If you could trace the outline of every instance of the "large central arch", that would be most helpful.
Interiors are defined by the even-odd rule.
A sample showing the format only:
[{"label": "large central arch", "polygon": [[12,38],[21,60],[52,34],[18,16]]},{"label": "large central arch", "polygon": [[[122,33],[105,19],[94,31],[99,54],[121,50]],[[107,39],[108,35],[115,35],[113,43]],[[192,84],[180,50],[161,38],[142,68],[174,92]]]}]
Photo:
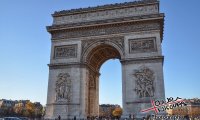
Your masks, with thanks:
[{"label": "large central arch", "polygon": [[141,117],[152,113],[144,113],[140,111],[151,106],[151,100],[165,99],[163,73],[163,60],[161,44],[163,37],[164,14],[159,12],[159,0],[142,0],[132,2],[93,7],[71,10],[67,10],[56,12],[52,15],[54,20],[52,26],[47,27],[48,32],[51,33],[51,52],[49,68],[49,77],[46,112],[45,119],[55,119],[60,115],[62,119],[70,119],[75,117],[78,119],[86,118],[88,116],[98,116],[99,108],[99,69],[104,62],[109,59],[116,58],[120,60],[122,67],[122,93],[123,117],[127,117],[131,114],[135,114],[135,116]]},{"label": "large central arch", "polygon": [[[86,101],[88,106],[86,106],[88,110],[87,113],[88,116],[97,116],[99,115],[99,70],[102,64],[106,61],[110,59],[121,59],[121,56],[123,56],[123,55],[120,49],[117,45],[108,41],[105,42],[100,42],[94,43],[87,49],[86,50],[85,54],[83,54],[83,62],[87,63],[91,68],[93,70],[89,70],[89,78],[87,82],[88,82],[88,90],[87,97],[86,95],[88,101]],[[94,74],[94,73],[98,73],[98,74]],[[119,53],[121,52],[121,54]]]},{"label": "large central arch", "polygon": [[[116,58],[120,59],[124,57],[124,53],[123,52],[118,45],[114,42],[110,41],[110,40],[108,37],[107,39],[101,40],[91,43],[92,44],[87,47],[89,48],[85,48],[84,52],[83,50],[82,61],[84,63],[86,63],[93,67],[94,69],[98,71],[100,67],[105,61],[109,59]],[[111,39],[115,40],[115,38],[114,38]],[[118,38],[116,38],[116,39],[120,39]]]}]

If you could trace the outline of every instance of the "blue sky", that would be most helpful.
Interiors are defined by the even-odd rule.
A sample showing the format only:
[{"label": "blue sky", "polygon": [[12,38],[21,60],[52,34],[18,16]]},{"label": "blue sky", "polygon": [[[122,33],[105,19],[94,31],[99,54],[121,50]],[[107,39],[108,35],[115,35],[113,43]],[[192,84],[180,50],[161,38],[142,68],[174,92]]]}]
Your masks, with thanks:
[{"label": "blue sky", "polygon": [[[47,64],[49,63],[50,49],[50,34],[46,31],[46,26],[53,24],[51,14],[55,11],[76,8],[100,5],[114,3],[132,1],[130,0],[57,0],[1,0],[0,3],[0,61],[0,98],[11,99],[29,99],[32,101],[38,101],[45,105],[46,103],[46,99],[48,79],[48,69]],[[200,0],[160,0],[160,11],[165,14],[164,39],[162,44],[163,48],[163,55],[165,56],[164,69],[164,73],[166,97],[177,97],[187,98],[200,97],[200,62],[200,36],[200,12]],[[121,66],[119,60],[109,60],[101,66],[100,89],[100,103],[108,103],[121,104]],[[115,86],[111,84],[115,82]]]}]

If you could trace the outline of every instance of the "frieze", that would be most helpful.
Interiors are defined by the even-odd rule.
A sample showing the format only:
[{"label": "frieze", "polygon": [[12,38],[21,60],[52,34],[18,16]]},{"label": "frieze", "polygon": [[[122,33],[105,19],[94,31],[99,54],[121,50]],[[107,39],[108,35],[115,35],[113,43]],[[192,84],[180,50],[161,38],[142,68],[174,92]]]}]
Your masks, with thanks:
[{"label": "frieze", "polygon": [[127,24],[129,23],[125,24],[112,25],[104,27],[93,27],[86,29],[81,29],[73,30],[63,31],[53,32],[52,35],[52,39],[65,39],[72,38],[85,37],[94,36],[105,35],[114,34],[125,33],[134,32],[147,31],[156,30],[160,30],[160,23],[155,23],[147,22],[147,23]]},{"label": "frieze", "polygon": [[54,51],[54,58],[73,58],[77,57],[77,45],[75,44],[71,45],[67,45],[61,46],[55,46]]},{"label": "frieze", "polygon": [[131,6],[140,5],[141,7],[141,4],[145,4],[145,5],[147,4],[158,3],[158,0],[139,0],[141,1],[136,1],[128,2],[120,3],[110,4],[99,6],[94,7],[82,8],[68,10],[56,11],[53,15],[54,17],[63,15],[76,14],[82,12],[97,11],[97,10],[108,9],[119,7],[124,7]]},{"label": "frieze", "polygon": [[133,39],[129,39],[129,53],[146,52],[153,52],[157,50],[156,47],[156,39],[155,37],[151,37],[149,38],[141,38]]},{"label": "frieze", "polygon": [[113,18],[121,18],[126,17],[143,15],[150,14],[154,14],[158,13],[158,5],[156,4],[149,4],[151,5],[141,6],[129,7],[123,8],[104,10],[92,12],[84,12],[80,14],[75,14],[60,16],[54,17],[54,23],[52,24],[57,25],[62,24],[75,23],[88,21],[92,21],[108,19]]}]

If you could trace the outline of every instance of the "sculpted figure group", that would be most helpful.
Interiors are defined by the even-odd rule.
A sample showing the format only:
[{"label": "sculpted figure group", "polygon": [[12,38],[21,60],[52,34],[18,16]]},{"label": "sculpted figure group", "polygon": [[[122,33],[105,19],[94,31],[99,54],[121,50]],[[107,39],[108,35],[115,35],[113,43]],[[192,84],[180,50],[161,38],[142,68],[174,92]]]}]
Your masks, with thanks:
[{"label": "sculpted figure group", "polygon": [[154,79],[155,79],[153,71],[146,67],[142,67],[140,70],[136,70],[134,74],[134,75],[136,79],[136,86],[135,90],[137,94],[138,94],[140,98],[145,97],[153,97],[154,95]]}]

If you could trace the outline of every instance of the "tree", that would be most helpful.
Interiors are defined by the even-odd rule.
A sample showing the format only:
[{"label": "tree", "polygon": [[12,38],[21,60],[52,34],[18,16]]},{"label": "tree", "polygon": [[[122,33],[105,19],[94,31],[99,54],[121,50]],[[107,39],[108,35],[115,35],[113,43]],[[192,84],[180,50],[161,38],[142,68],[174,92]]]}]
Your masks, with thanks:
[{"label": "tree", "polygon": [[17,103],[14,107],[14,111],[17,116],[22,116],[24,111],[25,111],[25,109],[23,103],[19,102],[21,103]]},{"label": "tree", "polygon": [[44,113],[44,109],[42,105],[39,103],[34,103],[35,107],[35,117],[37,118],[41,118],[42,117]]},{"label": "tree", "polygon": [[24,116],[33,118],[35,115],[35,107],[33,103],[29,101],[25,104],[25,111],[23,113]]},{"label": "tree", "polygon": [[122,109],[119,107],[117,107],[113,110],[112,115],[115,117],[120,117],[122,114]]},{"label": "tree", "polygon": [[0,116],[2,117],[7,116],[11,116],[9,115],[13,116],[14,114],[13,108],[12,107],[4,106],[5,105],[1,106],[1,112]]}]

